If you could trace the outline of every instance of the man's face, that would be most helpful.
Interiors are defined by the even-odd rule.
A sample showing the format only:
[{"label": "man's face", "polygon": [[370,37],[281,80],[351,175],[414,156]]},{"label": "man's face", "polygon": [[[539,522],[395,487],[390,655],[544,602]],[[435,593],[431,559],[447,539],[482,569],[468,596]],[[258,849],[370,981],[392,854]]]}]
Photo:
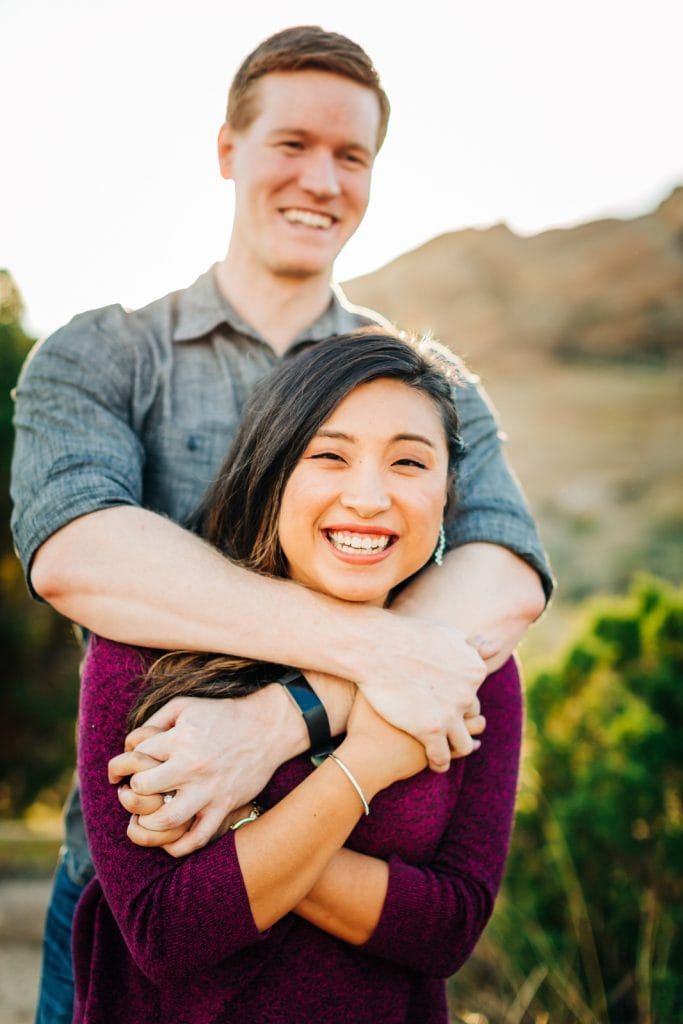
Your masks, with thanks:
[{"label": "man's face", "polygon": [[230,252],[258,271],[259,267],[274,275],[292,277],[329,276],[335,258],[361,222],[367,206],[380,115],[378,99],[371,90],[339,75],[313,70],[268,74],[257,83],[257,116],[247,129],[236,133],[228,124],[222,127],[218,147],[222,175],[235,181],[235,213]]}]

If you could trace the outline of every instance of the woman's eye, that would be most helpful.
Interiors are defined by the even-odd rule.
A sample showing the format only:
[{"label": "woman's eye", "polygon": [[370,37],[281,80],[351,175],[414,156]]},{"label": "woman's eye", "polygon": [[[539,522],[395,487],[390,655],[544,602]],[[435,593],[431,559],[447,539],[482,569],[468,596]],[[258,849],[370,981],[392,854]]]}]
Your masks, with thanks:
[{"label": "woman's eye", "polygon": [[426,467],[424,463],[416,459],[406,458],[397,460],[396,465],[416,467],[416,468],[425,469]]},{"label": "woman's eye", "polygon": [[336,453],[332,452],[322,452],[311,455],[311,458],[316,460],[325,459],[333,460],[342,461],[342,457]]}]

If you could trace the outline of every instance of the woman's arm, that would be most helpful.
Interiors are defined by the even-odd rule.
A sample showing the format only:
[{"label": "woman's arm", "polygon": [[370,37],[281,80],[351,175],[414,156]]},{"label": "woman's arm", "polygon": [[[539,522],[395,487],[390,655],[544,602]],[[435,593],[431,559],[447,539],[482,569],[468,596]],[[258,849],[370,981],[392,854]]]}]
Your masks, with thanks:
[{"label": "woman's arm", "polygon": [[[93,638],[84,667],[79,742],[79,763],[85,819],[99,883],[135,962],[148,977],[158,982],[204,970],[262,939],[262,933],[300,903],[364,812],[357,793],[338,765],[329,760],[257,821],[182,860],[171,859],[162,850],[145,850],[127,841],[128,818],[107,778],[107,762],[124,742],[126,712],[136,694],[144,665],[138,650]],[[369,799],[395,779],[411,775],[425,765],[423,748],[411,739],[390,756],[375,749],[361,735],[349,736],[337,751],[357,779]]]},{"label": "woman's arm", "polygon": [[487,725],[480,750],[466,759],[462,786],[455,811],[433,861],[428,866],[415,866],[393,856],[388,863],[344,848],[333,857],[305,899],[296,908],[296,912],[315,925],[352,944],[364,945],[367,951],[432,975],[447,976],[455,972],[471,953],[491,913],[503,874],[513,817],[521,736],[522,700],[517,667],[512,659],[483,685],[479,693]]}]

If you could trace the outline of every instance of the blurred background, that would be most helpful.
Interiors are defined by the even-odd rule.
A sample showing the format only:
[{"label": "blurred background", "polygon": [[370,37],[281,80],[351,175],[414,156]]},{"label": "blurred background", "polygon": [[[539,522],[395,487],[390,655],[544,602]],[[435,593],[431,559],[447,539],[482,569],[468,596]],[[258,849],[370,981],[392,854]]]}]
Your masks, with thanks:
[{"label": "blurred background", "polygon": [[0,0],[2,123],[0,274],[0,611],[2,683],[0,719],[0,1024],[32,1020],[41,918],[60,833],[59,811],[73,765],[79,650],[68,624],[28,598],[9,537],[7,482],[12,441],[10,392],[29,346],[83,309],[118,301],[133,307],[189,282],[225,252],[233,197],[217,172],[214,149],[229,80],[240,61],[262,38],[288,24],[312,23],[347,33],[369,50],[394,106],[389,136],[377,162],[370,213],[337,265],[348,295],[409,328],[432,331],[481,375],[509,436],[509,454],[536,514],[559,581],[557,598],[522,647],[528,689],[528,724],[518,818],[506,884],[491,926],[471,961],[451,984],[452,1019],[470,1024],[543,1024],[549,1022],[668,1024],[683,1018],[682,918],[683,791],[683,528],[683,148],[680,131],[682,9],[672,2],[551,5],[529,0],[442,5],[426,0],[415,11],[361,3],[264,2],[243,9],[213,0],[178,2]]}]

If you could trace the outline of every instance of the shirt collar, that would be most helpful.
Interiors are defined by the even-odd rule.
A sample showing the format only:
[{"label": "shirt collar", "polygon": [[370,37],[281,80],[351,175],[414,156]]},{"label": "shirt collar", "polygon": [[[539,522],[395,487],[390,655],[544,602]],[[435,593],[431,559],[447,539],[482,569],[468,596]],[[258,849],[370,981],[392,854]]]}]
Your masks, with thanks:
[{"label": "shirt collar", "polygon": [[[253,338],[264,343],[269,344],[252,326],[245,322],[220,291],[216,278],[216,264],[204,273],[189,287],[177,293],[177,312],[173,333],[173,342],[189,341],[209,335],[220,325],[226,324],[236,332]],[[311,326],[300,333],[291,344],[290,349],[306,342],[317,341],[354,330],[358,325],[358,315],[361,311],[350,303],[338,285],[332,285],[329,303],[325,311]]]}]

